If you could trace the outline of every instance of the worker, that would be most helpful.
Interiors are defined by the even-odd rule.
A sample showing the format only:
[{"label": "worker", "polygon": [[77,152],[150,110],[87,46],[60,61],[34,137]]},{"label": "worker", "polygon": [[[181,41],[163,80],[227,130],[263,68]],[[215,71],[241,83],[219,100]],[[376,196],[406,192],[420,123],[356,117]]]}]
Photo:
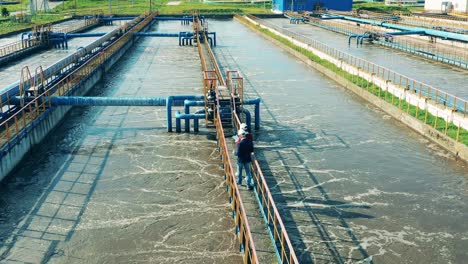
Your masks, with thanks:
[{"label": "worker", "polygon": [[240,129],[246,131],[247,133],[246,132],[246,137],[253,142],[253,135],[254,134],[250,133],[250,129],[248,128],[247,124],[243,123],[240,124]]},{"label": "worker", "polygon": [[250,167],[252,160],[251,156],[254,150],[253,143],[251,140],[246,137],[247,133],[246,131],[240,131],[240,137],[241,139],[237,146],[235,154],[237,157],[237,171],[236,175],[237,179],[237,184],[240,185],[242,184],[242,170],[245,169],[246,179],[246,183],[249,190],[252,190],[254,186],[252,176],[250,171]]}]

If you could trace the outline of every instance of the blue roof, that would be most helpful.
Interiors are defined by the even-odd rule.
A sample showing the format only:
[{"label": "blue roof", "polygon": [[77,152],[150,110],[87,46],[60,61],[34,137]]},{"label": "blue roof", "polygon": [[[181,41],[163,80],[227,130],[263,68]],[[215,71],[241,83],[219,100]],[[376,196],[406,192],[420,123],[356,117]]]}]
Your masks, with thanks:
[{"label": "blue roof", "polygon": [[291,5],[293,5],[293,11],[311,11],[316,9],[317,4],[328,9],[340,11],[351,11],[352,7],[353,0],[273,0],[273,9],[275,10],[284,11],[291,10]]}]

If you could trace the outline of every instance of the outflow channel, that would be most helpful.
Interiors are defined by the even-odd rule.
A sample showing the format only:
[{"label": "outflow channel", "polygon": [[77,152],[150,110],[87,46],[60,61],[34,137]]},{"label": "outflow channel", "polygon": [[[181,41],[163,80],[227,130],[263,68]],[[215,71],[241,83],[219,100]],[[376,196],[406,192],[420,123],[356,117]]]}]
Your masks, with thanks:
[{"label": "outflow channel", "polygon": [[[241,263],[242,259],[234,229],[234,225],[227,200],[214,135],[203,128],[198,134],[167,133],[165,107],[76,107],[66,116],[62,125],[44,140],[22,164],[18,171],[4,183],[0,190],[2,197],[0,229],[1,257],[4,261],[67,263]],[[201,94],[203,88],[200,76],[200,63],[196,47],[178,46],[177,38],[144,38],[106,75],[105,79],[91,90],[90,96],[165,96],[177,94]],[[182,26],[177,22],[158,22],[149,31],[189,31],[191,26]]]},{"label": "outflow channel", "polygon": [[366,44],[360,48],[354,45],[348,46],[348,36],[306,24],[290,24],[288,19],[281,18],[279,19],[264,19],[268,22],[304,36],[310,39],[317,40],[329,46],[363,59],[370,61],[387,68],[403,74],[411,78],[421,81],[434,87],[450,93],[462,98],[468,99],[468,91],[465,82],[468,75],[468,71],[454,67],[428,60],[393,49],[387,48],[377,44]]},{"label": "outflow channel", "polygon": [[256,153],[296,251],[300,263],[463,263],[467,259],[468,213],[468,170],[465,163],[457,161],[449,154],[406,127],[337,85],[333,81],[314,71],[237,22],[222,21],[209,24],[212,30],[230,32],[229,35],[219,33],[218,46],[215,52],[222,66],[241,70],[244,77],[245,97],[262,97],[262,129],[255,134]]}]

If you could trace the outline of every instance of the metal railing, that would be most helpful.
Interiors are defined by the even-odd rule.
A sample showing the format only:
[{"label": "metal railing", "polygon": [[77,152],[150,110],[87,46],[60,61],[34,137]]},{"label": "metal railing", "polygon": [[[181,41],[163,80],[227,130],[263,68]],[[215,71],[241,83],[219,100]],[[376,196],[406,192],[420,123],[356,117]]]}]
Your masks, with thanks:
[{"label": "metal railing", "polygon": [[[221,80],[217,80],[219,68],[209,45],[205,45],[205,48],[203,49],[198,33],[198,27],[194,26],[195,35],[200,58],[204,72],[204,91],[207,92],[213,88],[215,92],[215,106],[217,110],[214,114],[214,122],[216,129],[218,147],[221,154],[222,160],[228,192],[234,219],[235,219],[236,231],[241,248],[244,252],[243,263],[259,263],[247,216],[234,175],[234,172],[230,158],[220,114],[220,105],[219,100],[220,94],[218,89],[217,82],[225,83],[221,75]],[[209,54],[211,65],[216,69],[214,70],[207,71],[206,66],[207,60],[206,62],[204,51],[205,51]],[[205,105],[206,103],[206,93],[205,95]],[[199,23],[195,21],[194,25]]]},{"label": "metal railing", "polygon": [[260,166],[257,160],[252,161],[252,173],[257,182],[256,191],[259,197],[259,202],[261,209],[265,215],[267,225],[273,237],[275,247],[278,252],[281,263],[299,263],[294,251],[294,250],[286,229],[278,211]]},{"label": "metal railing", "polygon": [[[251,171],[256,184],[255,192],[259,206],[271,236],[274,248],[281,263],[299,263],[295,254],[295,252],[284,225],[268,186],[267,182],[264,176],[258,161],[255,158],[251,165]],[[239,72],[235,71],[227,71],[227,78],[228,88],[230,88],[231,98],[232,96],[234,123],[237,131],[240,127],[241,122],[237,112],[236,97],[240,95],[240,91],[243,91],[243,79]],[[242,105],[243,98],[237,103]],[[233,83],[235,85],[228,85]]]},{"label": "metal railing", "polygon": [[17,41],[0,47],[0,57],[6,56],[22,50],[24,50],[32,47],[39,46],[41,43],[39,39],[37,38],[33,38],[29,39],[26,39],[21,41]]},{"label": "metal railing", "polygon": [[[55,95],[65,95],[85,78],[98,68],[118,50],[132,38],[132,33],[140,30],[149,23],[157,13],[155,13],[143,19],[142,15],[130,23],[133,25],[141,21],[129,31],[123,35],[113,43],[106,47],[100,52],[92,57],[85,63],[74,70],[52,86],[47,88],[43,93],[34,93],[33,97],[30,101],[23,104],[10,116],[0,123],[0,148],[11,147],[26,134],[27,129],[31,129],[30,126],[50,105],[49,97]],[[16,94],[11,94],[11,91],[5,91],[0,97],[0,108],[9,110],[17,105],[12,101],[16,99]],[[45,82],[44,77],[40,78],[36,76],[32,78]],[[24,81],[27,85],[31,79],[28,79]],[[7,101],[2,101],[2,98],[7,98]],[[125,24],[124,29],[130,26]],[[25,92],[19,95],[24,96]],[[38,86],[36,82],[33,86]]]},{"label": "metal railing", "polygon": [[[25,39],[8,44],[0,47],[0,57],[6,56],[14,53],[19,51],[38,46],[42,44],[38,37],[33,37],[31,38]],[[90,19],[85,19],[85,20],[63,28],[56,28],[53,32],[60,33],[70,33],[75,31],[84,29],[90,26],[97,24],[99,22],[95,17]],[[49,26],[47,25],[41,25],[44,26]],[[35,27],[40,27],[39,25]]]},{"label": "metal railing", "polygon": [[313,48],[334,58],[342,62],[357,68],[361,72],[365,72],[379,78],[398,86],[403,89],[408,90],[423,97],[433,101],[437,104],[446,106],[446,107],[462,114],[466,117],[468,113],[468,101],[452,94],[399,73],[379,65],[358,57],[354,56],[331,47],[319,41],[308,38],[304,36],[279,27],[271,23],[259,19],[253,16],[248,15],[249,18],[282,34],[305,44],[309,47]]},{"label": "metal railing", "polygon": [[[293,263],[298,264],[299,262],[296,256],[294,249],[290,240],[283,222],[275,204],[274,199],[270,191],[266,180],[261,169],[259,162],[255,158],[251,165],[251,170],[255,183],[256,181],[255,191],[259,205],[261,211],[265,221],[278,257],[281,262],[279,263]],[[231,91],[232,96],[234,121],[237,131],[240,127],[241,122],[236,110],[236,102],[234,94],[234,91]]]},{"label": "metal railing", "polygon": [[[457,50],[450,48],[441,47],[435,43],[424,43],[413,41],[410,39],[397,36],[392,36],[391,41],[383,40],[375,41],[379,44],[404,51],[410,53],[418,55],[423,57],[463,68],[468,68],[468,52],[461,47]],[[377,32],[383,35],[390,33],[384,30],[380,30],[375,27],[364,25],[358,27],[352,24],[346,23],[342,23],[331,20],[322,20],[314,18],[310,18],[306,23],[333,31],[348,35],[363,34],[367,31]],[[464,43],[464,47],[468,47],[468,45]]]},{"label": "metal railing", "polygon": [[[220,111],[216,111],[215,120],[215,124],[217,133],[218,145],[221,153],[228,193],[231,203],[231,207],[233,211],[233,216],[235,219],[236,230],[238,233],[238,238],[242,248],[244,251],[243,263],[250,263],[254,264],[259,263],[256,252],[255,246],[253,241],[247,216],[242,200],[235,178],[235,173],[233,169],[229,154],[229,152],[224,133],[224,129],[221,122]],[[219,99],[217,95],[216,102],[219,110]]]},{"label": "metal railing", "polygon": [[89,18],[91,19],[86,19],[83,21],[78,22],[66,27],[55,27],[54,29],[54,33],[71,33],[76,31],[81,30],[85,28],[90,26],[95,25],[98,23],[98,19],[96,18]]},{"label": "metal railing", "polygon": [[[462,134],[466,137],[467,133],[465,130],[461,131],[462,122],[453,123],[450,118],[443,114],[448,111],[456,114],[461,118],[466,119],[467,115],[468,101],[449,93],[408,77],[404,75],[368,61],[351,55],[330,47],[318,41],[309,39],[308,38],[264,21],[259,22],[260,20],[252,16],[247,16],[251,19],[255,20],[257,24],[261,24],[283,35],[299,42],[318,51],[318,53],[326,54],[329,58],[328,60],[342,71],[344,78],[348,73],[347,77],[351,76],[351,81],[361,87],[373,93],[377,90],[374,89],[379,86],[378,94],[379,98],[384,92],[384,99],[387,100],[387,93],[393,104],[397,104],[398,109],[403,110],[403,105],[406,104],[404,111],[410,114],[410,104],[406,99],[406,95],[413,95],[426,103],[430,102],[438,109],[435,114],[432,113],[434,117],[428,118],[428,105],[423,109],[425,113],[421,120],[426,124],[431,126],[459,142]],[[400,91],[398,95],[388,92],[388,88],[390,85],[397,88]],[[294,44],[294,49],[301,51],[309,50],[304,47],[300,47]],[[439,117],[446,118],[444,123],[438,125]],[[418,114],[419,110],[419,104],[416,104],[416,117],[421,118]],[[378,85],[379,79],[384,81]],[[462,139],[465,145],[466,139]]]}]

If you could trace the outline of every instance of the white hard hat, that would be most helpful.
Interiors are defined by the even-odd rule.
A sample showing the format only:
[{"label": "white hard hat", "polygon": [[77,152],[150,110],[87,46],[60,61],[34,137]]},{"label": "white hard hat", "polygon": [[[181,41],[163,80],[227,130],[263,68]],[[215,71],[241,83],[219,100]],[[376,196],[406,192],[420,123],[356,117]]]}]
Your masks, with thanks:
[{"label": "white hard hat", "polygon": [[238,132],[238,136],[240,136],[244,137],[247,133],[245,130],[241,129],[239,129]]}]

